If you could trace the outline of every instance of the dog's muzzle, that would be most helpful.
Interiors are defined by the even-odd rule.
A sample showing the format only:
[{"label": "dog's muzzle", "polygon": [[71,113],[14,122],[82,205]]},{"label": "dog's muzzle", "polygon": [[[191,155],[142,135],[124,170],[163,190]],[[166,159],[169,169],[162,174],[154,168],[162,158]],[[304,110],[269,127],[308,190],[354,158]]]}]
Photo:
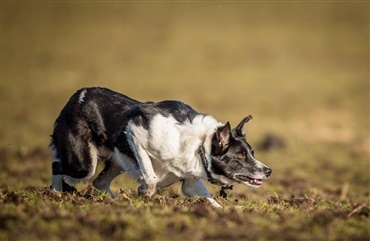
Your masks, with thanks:
[{"label": "dog's muzzle", "polygon": [[263,181],[263,179],[267,179],[271,174],[272,173],[272,169],[268,167],[264,167],[263,171],[265,176],[264,178],[256,178],[252,177],[242,174],[235,174],[234,176],[234,180],[236,180],[236,181],[247,185],[253,187],[258,187],[262,185]]}]

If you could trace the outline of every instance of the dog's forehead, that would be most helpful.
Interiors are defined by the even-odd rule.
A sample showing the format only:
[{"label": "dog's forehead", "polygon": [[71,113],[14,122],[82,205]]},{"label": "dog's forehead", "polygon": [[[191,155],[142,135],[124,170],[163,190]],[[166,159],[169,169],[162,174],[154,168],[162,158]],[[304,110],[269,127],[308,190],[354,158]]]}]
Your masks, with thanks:
[{"label": "dog's forehead", "polygon": [[233,141],[231,146],[232,146],[236,149],[242,151],[251,150],[253,149],[251,145],[249,144],[245,138],[235,138],[234,141]]}]

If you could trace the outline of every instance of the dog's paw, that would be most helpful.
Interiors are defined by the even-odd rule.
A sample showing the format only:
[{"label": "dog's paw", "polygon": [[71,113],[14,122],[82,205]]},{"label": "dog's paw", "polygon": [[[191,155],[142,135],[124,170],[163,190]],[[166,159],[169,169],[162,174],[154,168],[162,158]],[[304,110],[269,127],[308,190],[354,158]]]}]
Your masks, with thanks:
[{"label": "dog's paw", "polygon": [[72,193],[78,192],[77,191],[77,189],[75,187],[71,186],[68,184],[63,180],[62,184],[63,192]]},{"label": "dog's paw", "polygon": [[138,190],[138,194],[141,196],[146,197],[150,197],[154,195],[156,191],[156,185],[141,184],[143,185],[139,186]]},{"label": "dog's paw", "polygon": [[210,197],[206,197],[206,198],[211,205],[212,207],[217,208],[223,208],[217,201]]}]

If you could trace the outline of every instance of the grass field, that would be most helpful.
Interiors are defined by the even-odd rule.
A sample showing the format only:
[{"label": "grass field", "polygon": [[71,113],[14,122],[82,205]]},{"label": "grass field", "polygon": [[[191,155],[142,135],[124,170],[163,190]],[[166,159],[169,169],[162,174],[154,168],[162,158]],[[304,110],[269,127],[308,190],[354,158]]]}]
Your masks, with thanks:
[{"label": "grass field", "polygon": [[[23,2],[1,1],[1,105],[0,240],[274,240],[370,240],[370,198],[369,77],[369,2],[364,2],[207,2],[48,2]],[[136,195],[137,184],[124,175],[115,178],[112,189],[118,198],[114,199],[94,192],[89,184],[81,184],[77,194],[62,194],[49,191],[52,158],[48,146],[54,121],[70,96],[78,89],[87,86],[101,86],[108,87],[142,101],[149,100],[178,99],[190,104],[199,111],[211,114],[221,121],[236,125],[242,117],[252,113],[254,119],[246,125],[247,138],[256,149],[256,157],[274,169],[272,175],[258,190],[236,184],[224,195],[220,195],[218,187],[207,184],[212,194],[225,208],[217,211],[200,199],[186,199],[180,195],[178,185],[171,186],[151,199],[142,199]],[[285,144],[280,147],[264,148],[263,143],[269,136],[273,136]]]}]

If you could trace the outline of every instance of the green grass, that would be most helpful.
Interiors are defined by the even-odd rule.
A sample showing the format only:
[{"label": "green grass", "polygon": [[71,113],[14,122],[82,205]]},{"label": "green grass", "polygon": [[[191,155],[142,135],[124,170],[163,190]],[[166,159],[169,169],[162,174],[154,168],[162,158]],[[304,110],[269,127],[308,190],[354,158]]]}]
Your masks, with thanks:
[{"label": "green grass", "polygon": [[[1,2],[1,42],[0,209],[0,240],[277,240],[369,240],[370,181],[369,172],[369,3],[363,2],[262,2],[145,3],[61,2]],[[254,119],[246,125],[247,138],[255,148],[257,158],[273,168],[272,176],[258,190],[235,184],[232,190],[228,190],[226,199],[220,196],[218,187],[207,184],[209,190],[225,208],[221,210],[212,209],[205,200],[185,199],[179,192],[179,185],[173,185],[151,199],[143,199],[137,196],[135,182],[122,174],[113,181],[112,188],[117,197],[113,199],[93,191],[90,184],[81,184],[77,194],[63,194],[51,192],[51,154],[48,149],[49,139],[56,118],[68,99],[76,90],[86,86],[105,86],[143,101],[149,100],[178,99],[190,104],[199,111],[211,114],[223,122],[229,121],[235,126],[246,114],[252,114]],[[270,133],[285,141],[285,148],[267,151],[258,147]]]}]

